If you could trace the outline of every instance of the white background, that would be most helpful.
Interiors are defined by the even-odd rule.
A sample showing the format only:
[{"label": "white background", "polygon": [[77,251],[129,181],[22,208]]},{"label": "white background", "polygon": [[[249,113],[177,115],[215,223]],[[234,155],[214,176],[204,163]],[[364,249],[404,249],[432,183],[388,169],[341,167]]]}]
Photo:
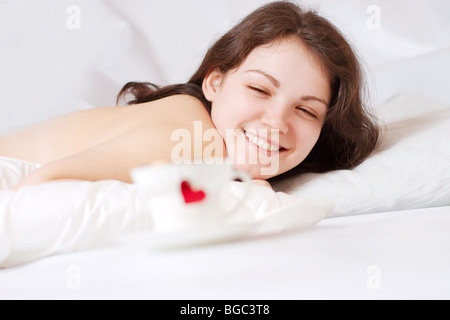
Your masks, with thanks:
[{"label": "white background", "polygon": [[[52,116],[86,108],[115,105],[116,94],[127,81],[149,81],[161,85],[186,82],[198,66],[208,47],[219,37],[252,10],[269,1],[257,0],[129,0],[125,1],[77,0],[0,0],[0,133],[20,128]],[[389,0],[367,1],[346,0],[340,1],[323,0],[298,2],[307,7],[315,9],[334,23],[344,33],[357,49],[367,72],[368,89],[371,105],[375,106],[401,92],[412,92],[440,101],[449,102],[450,70],[450,2],[444,0],[424,1]]]}]

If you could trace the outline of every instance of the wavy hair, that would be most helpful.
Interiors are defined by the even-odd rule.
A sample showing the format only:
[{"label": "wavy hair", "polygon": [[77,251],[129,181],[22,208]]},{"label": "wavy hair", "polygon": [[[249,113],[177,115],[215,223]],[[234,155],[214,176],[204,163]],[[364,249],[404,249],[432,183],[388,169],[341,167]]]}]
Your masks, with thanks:
[{"label": "wavy hair", "polygon": [[285,1],[278,1],[264,5],[251,13],[221,37],[209,48],[198,69],[186,84],[176,84],[160,88],[152,83],[129,82],[123,87],[118,96],[118,100],[128,94],[134,96],[127,104],[134,104],[146,102],[177,94],[188,94],[198,98],[210,113],[211,105],[201,90],[203,80],[213,69],[219,68],[223,74],[239,67],[254,48],[290,37],[295,36],[305,44],[308,49],[321,63],[327,72],[332,94],[325,121],[318,140],[308,156],[296,167],[280,176],[309,172],[322,172],[339,169],[351,169],[358,165],[374,150],[379,138],[379,130],[375,120],[366,107],[363,97],[364,90],[362,70],[355,51],[336,27],[312,10],[304,10],[293,2]]}]

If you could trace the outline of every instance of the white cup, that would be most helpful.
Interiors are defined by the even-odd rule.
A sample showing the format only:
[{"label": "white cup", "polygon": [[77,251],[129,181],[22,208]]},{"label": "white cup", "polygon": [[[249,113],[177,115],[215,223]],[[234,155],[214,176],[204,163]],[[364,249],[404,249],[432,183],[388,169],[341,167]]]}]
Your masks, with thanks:
[{"label": "white cup", "polygon": [[241,197],[232,196],[226,192],[229,183],[237,179],[246,182],[251,178],[245,173],[234,169],[233,164],[181,164],[165,163],[163,164],[154,164],[133,168],[130,173],[133,181],[148,197],[153,221],[154,231],[159,233],[192,230],[214,226],[227,221],[240,208],[248,194],[249,187],[246,183]]}]

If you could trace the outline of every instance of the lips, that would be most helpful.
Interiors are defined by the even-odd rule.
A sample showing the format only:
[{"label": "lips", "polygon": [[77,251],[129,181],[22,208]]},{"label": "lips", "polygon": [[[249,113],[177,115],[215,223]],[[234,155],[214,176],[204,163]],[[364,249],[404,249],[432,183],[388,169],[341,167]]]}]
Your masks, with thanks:
[{"label": "lips", "polygon": [[272,141],[271,141],[264,139],[245,130],[243,130],[244,135],[246,136],[249,141],[249,142],[254,144],[260,148],[265,150],[267,151],[274,152],[286,150],[283,147],[276,144]]}]

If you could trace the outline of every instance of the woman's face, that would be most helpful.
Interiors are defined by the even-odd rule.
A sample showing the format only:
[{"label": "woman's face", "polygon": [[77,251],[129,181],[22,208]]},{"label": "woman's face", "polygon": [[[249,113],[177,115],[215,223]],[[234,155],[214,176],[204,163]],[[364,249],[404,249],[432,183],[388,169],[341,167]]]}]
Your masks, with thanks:
[{"label": "woman's face", "polygon": [[212,103],[211,117],[214,124],[225,141],[228,158],[234,162],[237,168],[246,171],[256,179],[266,179],[290,170],[302,162],[310,152],[317,141],[323,125],[331,95],[328,78],[318,62],[298,39],[288,38],[274,44],[261,46],[254,49],[239,68],[233,70],[224,75],[217,70],[213,71],[204,81],[203,88],[205,95]]}]

